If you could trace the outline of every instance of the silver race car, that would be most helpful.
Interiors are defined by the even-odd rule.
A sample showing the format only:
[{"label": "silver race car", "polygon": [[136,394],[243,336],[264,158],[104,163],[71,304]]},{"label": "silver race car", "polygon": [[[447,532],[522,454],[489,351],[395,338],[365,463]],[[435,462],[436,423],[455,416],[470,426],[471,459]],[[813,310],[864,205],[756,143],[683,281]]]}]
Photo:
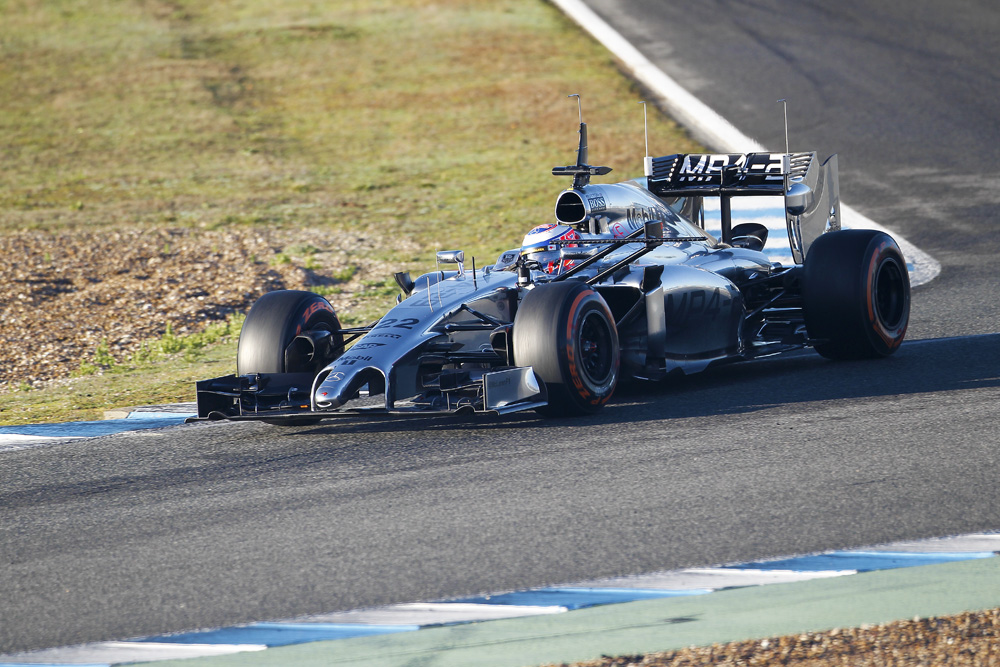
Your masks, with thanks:
[{"label": "silver race car", "polygon": [[[238,343],[237,374],[196,383],[199,419],[259,419],[276,424],[303,424],[343,415],[380,414],[505,413],[532,409],[550,417],[594,413],[608,401],[622,378],[661,380],[675,373],[695,373],[715,365],[810,347],[830,359],[876,358],[892,354],[906,335],[911,292],[906,265],[896,241],[882,231],[841,229],[836,155],[821,164],[814,153],[687,154],[645,159],[645,177],[613,184],[590,184],[590,179],[612,169],[588,164],[586,124],[581,120],[576,164],[552,170],[574,181],[556,200],[554,221],[530,230],[520,247],[503,253],[493,266],[467,268],[462,250],[438,252],[439,270],[414,279],[402,272],[394,276],[401,290],[397,305],[371,326],[345,329],[324,297],[305,291],[276,291],[263,295],[249,311]],[[782,197],[792,261],[785,266],[762,252],[769,229],[755,222],[731,226],[731,198],[763,195]],[[719,197],[721,239],[704,230],[704,197]]]}]

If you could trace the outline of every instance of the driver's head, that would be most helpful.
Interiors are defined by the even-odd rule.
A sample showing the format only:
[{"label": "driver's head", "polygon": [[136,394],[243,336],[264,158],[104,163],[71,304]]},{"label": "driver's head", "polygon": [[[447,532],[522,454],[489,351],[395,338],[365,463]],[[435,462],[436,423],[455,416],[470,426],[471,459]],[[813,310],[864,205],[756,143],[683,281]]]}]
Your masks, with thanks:
[{"label": "driver's head", "polygon": [[575,241],[581,238],[578,232],[571,227],[552,223],[548,223],[536,227],[529,231],[522,242],[521,255],[538,262],[543,270],[549,273],[557,273],[570,267],[576,262],[570,261],[562,261],[560,253],[560,247],[576,247],[575,243],[555,243],[559,241]]}]

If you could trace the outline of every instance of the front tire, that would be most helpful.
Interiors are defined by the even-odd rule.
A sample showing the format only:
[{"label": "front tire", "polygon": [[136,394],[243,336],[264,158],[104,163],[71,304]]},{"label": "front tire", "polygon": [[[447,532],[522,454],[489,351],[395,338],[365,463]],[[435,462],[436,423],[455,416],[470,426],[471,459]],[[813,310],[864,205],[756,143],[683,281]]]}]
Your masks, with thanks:
[{"label": "front tire", "polygon": [[343,336],[339,333],[340,323],[333,308],[325,298],[310,291],[280,290],[264,294],[253,305],[241,330],[237,354],[237,371],[239,375],[266,373],[319,372],[333,357],[307,357],[289,349],[294,339],[304,332],[329,330],[333,338],[331,347],[336,350],[343,347]]},{"label": "front tire", "polygon": [[885,357],[895,352],[904,338],[908,324],[910,304],[910,286],[905,261],[897,244],[888,234],[875,230],[858,229],[830,232],[817,238],[810,248],[804,263],[803,282],[803,301],[806,327],[810,338],[816,340],[815,348],[822,356],[832,359],[853,359]]},{"label": "front tire", "polygon": [[[289,290],[280,290],[264,294],[253,305],[242,328],[238,343],[237,360],[237,374],[242,375],[261,373],[317,373],[343,351],[343,338],[340,323],[333,308],[325,298],[312,292]],[[311,417],[280,420],[263,420],[271,425],[290,426],[314,425],[321,420]],[[300,344],[310,342],[295,339],[306,331],[316,333],[328,343],[321,349]],[[324,332],[330,332],[328,339]]]},{"label": "front tire", "polygon": [[538,377],[545,383],[548,395],[548,405],[537,410],[547,416],[571,416],[594,413],[606,403],[614,391],[619,375],[619,343],[614,319],[605,301],[593,288],[579,281],[567,281],[535,286],[521,301],[513,325],[514,362],[519,366],[531,366]]}]

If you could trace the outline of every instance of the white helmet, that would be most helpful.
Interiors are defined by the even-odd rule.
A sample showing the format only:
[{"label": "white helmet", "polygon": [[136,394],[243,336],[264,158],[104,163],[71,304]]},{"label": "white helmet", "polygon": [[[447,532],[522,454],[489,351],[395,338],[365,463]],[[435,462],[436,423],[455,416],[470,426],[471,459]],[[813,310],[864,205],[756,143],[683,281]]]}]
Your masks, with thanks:
[{"label": "white helmet", "polygon": [[557,241],[575,241],[581,238],[578,232],[571,227],[552,223],[548,223],[536,227],[529,231],[522,242],[521,255],[538,262],[543,270],[548,273],[558,273],[573,266],[575,262],[571,260],[563,260],[560,253],[561,247],[577,247],[575,243],[557,243]]}]

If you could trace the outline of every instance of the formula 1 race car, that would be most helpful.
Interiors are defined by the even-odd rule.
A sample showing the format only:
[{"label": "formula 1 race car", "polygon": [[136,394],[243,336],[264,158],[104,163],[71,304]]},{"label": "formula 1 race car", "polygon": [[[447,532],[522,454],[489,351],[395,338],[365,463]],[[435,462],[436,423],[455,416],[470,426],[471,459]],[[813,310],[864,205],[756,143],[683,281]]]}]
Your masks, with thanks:
[{"label": "formula 1 race car", "polygon": [[[332,306],[321,296],[307,291],[276,291],[263,295],[249,311],[238,343],[237,374],[197,383],[198,416],[203,419],[258,419],[277,424],[304,424],[347,414],[505,413],[533,409],[549,417],[594,413],[608,401],[621,378],[660,380],[674,373],[695,373],[714,365],[810,347],[830,359],[874,358],[893,354],[904,338],[909,316],[910,288],[906,265],[896,241],[882,231],[841,228],[836,154],[821,164],[814,153],[687,154],[645,159],[645,177],[613,184],[590,184],[590,178],[612,170],[587,164],[587,129],[581,118],[577,164],[553,169],[554,174],[572,177],[573,185],[557,197],[554,222],[531,229],[521,247],[502,253],[494,266],[466,269],[463,251],[438,252],[438,264],[454,267],[413,278],[401,272],[394,276],[402,292],[396,306],[370,327],[342,328]],[[769,229],[755,222],[731,225],[731,198],[760,195],[782,197],[792,261],[787,267],[762,252]],[[721,240],[704,230],[704,197],[720,198]]]}]

